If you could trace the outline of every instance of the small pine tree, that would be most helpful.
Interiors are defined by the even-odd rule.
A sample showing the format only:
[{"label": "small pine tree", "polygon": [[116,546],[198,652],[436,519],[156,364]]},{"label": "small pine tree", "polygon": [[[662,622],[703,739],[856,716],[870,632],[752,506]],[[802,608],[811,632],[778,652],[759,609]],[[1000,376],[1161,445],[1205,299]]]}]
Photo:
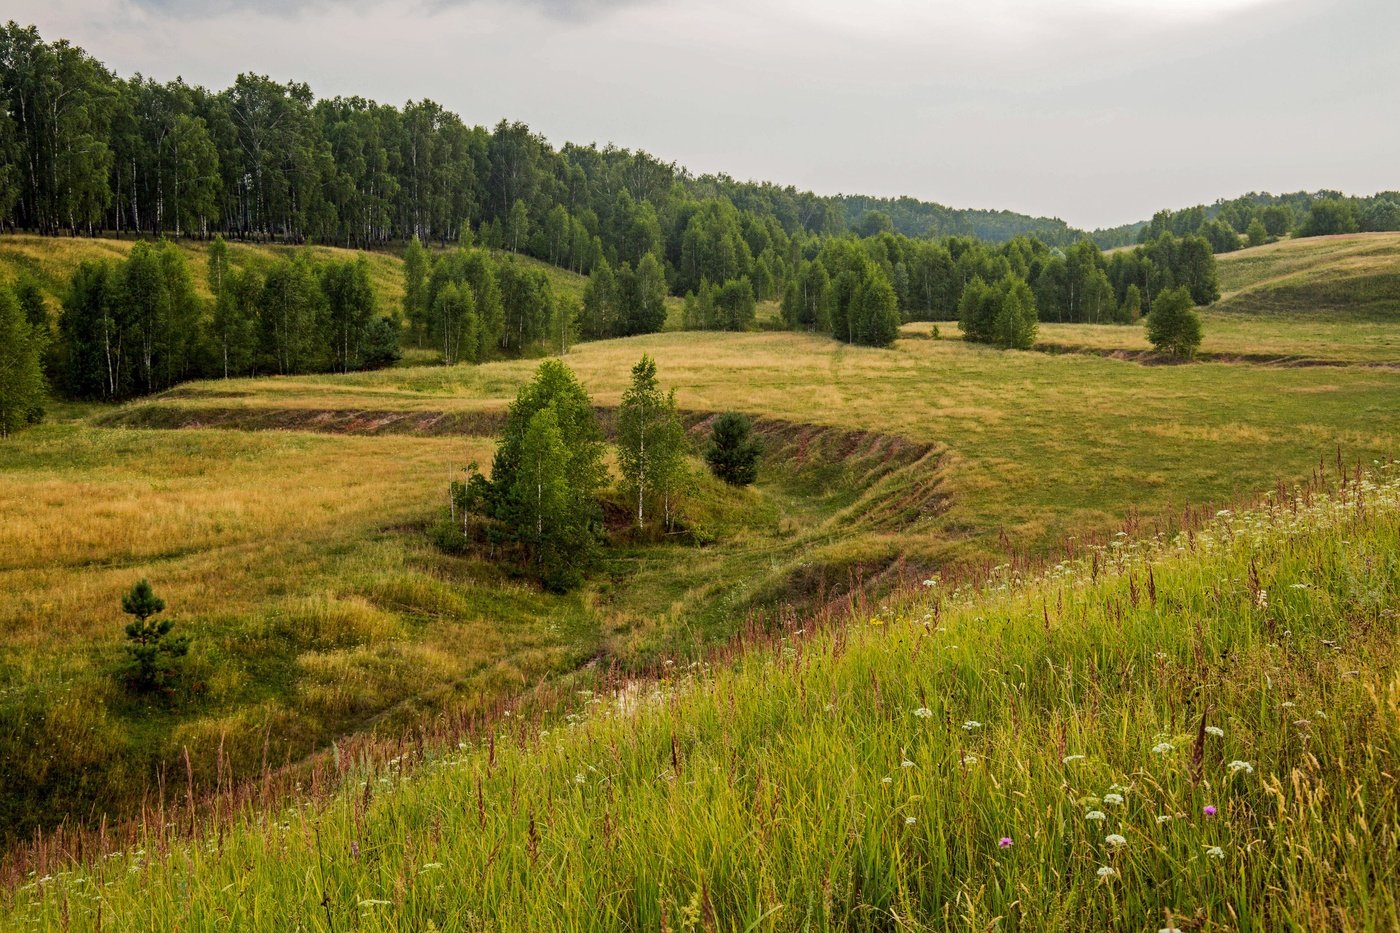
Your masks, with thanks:
[{"label": "small pine tree", "polygon": [[166,606],[164,600],[157,596],[147,580],[142,579],[127,593],[122,596],[121,605],[123,612],[136,618],[124,627],[128,642],[126,649],[129,660],[126,673],[128,683],[132,689],[144,693],[167,690],[179,676],[179,659],[188,654],[189,640],[185,635],[172,636],[173,621],[167,619],[154,619]]},{"label": "small pine tree", "polygon": [[756,479],[759,460],[763,450],[762,441],[752,436],[752,422],[747,416],[736,412],[725,412],[713,422],[711,437],[704,456],[713,474],[718,478],[732,485],[740,486],[752,484]]},{"label": "small pine tree", "polygon": [[1185,286],[1162,292],[1154,301],[1146,319],[1147,337],[1158,351],[1189,359],[1194,356],[1202,340],[1201,321],[1194,308],[1190,292]]}]

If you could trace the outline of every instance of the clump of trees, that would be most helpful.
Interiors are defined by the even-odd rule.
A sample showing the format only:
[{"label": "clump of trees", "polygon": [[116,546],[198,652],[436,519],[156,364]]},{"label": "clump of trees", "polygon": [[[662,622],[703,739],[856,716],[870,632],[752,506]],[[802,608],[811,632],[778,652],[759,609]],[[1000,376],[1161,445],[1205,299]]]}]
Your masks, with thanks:
[{"label": "clump of trees", "polygon": [[993,287],[975,277],[965,290],[960,304],[959,325],[968,341],[992,344],[1003,349],[1030,349],[1034,344],[1038,323],[1034,294],[1025,280],[1009,275]]},{"label": "clump of trees", "polygon": [[126,682],[133,691],[140,693],[169,692],[178,679],[182,660],[188,653],[190,642],[188,635],[172,634],[173,622],[168,618],[154,618],[166,609],[165,601],[156,595],[147,579],[142,579],[120,599],[122,611],[134,619],[125,626],[127,662],[124,673]]},{"label": "clump of trees", "polygon": [[713,475],[725,482],[737,486],[749,485],[756,481],[758,468],[763,451],[763,444],[753,433],[752,420],[741,413],[731,411],[719,415],[712,424],[710,437],[704,452],[704,457]]},{"label": "clump of trees", "polygon": [[366,259],[314,261],[305,250],[279,259],[262,270],[234,268],[222,239],[215,239],[207,255],[211,303],[198,296],[183,250],[168,241],[136,243],[123,261],[85,261],[74,271],[62,303],[57,340],[48,358],[51,380],[69,397],[116,400],[159,391],[189,378],[358,370],[390,365],[399,358],[397,321],[379,313]]},{"label": "clump of trees", "polygon": [[40,361],[47,346],[48,329],[47,314],[40,295],[36,306],[33,300],[38,293],[32,289],[25,291],[28,298],[23,305],[10,288],[0,283],[0,439],[6,439],[13,433],[42,419],[47,392]]},{"label": "clump of trees", "polygon": [[1194,358],[1202,339],[1202,326],[1200,317],[1194,309],[1192,297],[1188,289],[1183,286],[1168,291],[1159,296],[1146,320],[1146,328],[1148,339],[1158,351],[1187,359]]},{"label": "clump of trees", "polygon": [[567,365],[552,358],[541,363],[533,380],[521,388],[509,409],[489,479],[469,467],[469,478],[452,486],[453,508],[461,510],[463,535],[502,550],[550,589],[563,590],[577,584],[590,566],[602,537],[602,511],[597,496],[607,482],[603,441],[589,396]]},{"label": "clump of trees", "polygon": [[[450,494],[455,519],[450,530],[439,528],[438,544],[452,547],[481,546],[534,576],[549,590],[564,591],[578,584],[591,567],[605,538],[602,500],[611,480],[604,462],[604,443],[591,400],[569,367],[555,358],[542,362],[531,381],[521,388],[508,411],[489,479],[471,465],[466,480],[452,483]],[[632,369],[632,379],[617,412],[617,457],[621,475],[619,493],[630,517],[627,524],[640,533],[675,530],[679,495],[688,474],[686,465],[687,441],[673,392],[660,389],[655,362],[645,354]]]}]

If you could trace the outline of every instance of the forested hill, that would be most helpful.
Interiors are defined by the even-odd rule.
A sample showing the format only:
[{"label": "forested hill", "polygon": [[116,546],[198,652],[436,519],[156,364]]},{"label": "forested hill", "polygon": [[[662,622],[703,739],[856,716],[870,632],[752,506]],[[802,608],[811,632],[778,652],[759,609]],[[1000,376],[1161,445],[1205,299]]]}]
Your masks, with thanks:
[{"label": "forested hill", "polygon": [[424,241],[453,242],[471,236],[578,271],[587,271],[604,255],[614,264],[657,252],[679,268],[686,251],[718,230],[737,232],[755,263],[769,247],[800,234],[827,235],[887,219],[900,231],[917,236],[965,233],[996,241],[1031,232],[1052,245],[1067,245],[1078,235],[1062,223],[1003,212],[957,210],[917,201],[827,196],[770,183],[741,182],[725,175],[698,176],[640,150],[566,144],[557,149],[523,123],[502,121],[492,129],[469,125],[428,98],[394,107],[357,97],[318,98],[309,86],[245,73],[224,90],[115,75],[93,56],[63,40],[48,42],[33,28],[10,23],[0,33],[0,224],[50,234],[106,232],[230,237],[366,247],[419,235]]},{"label": "forested hill", "polygon": [[872,236],[888,230],[912,237],[972,236],[986,241],[1005,242],[1019,235],[1031,235],[1052,246],[1067,246],[1085,237],[1086,233],[1070,226],[1058,218],[1042,218],[1001,210],[956,209],[910,197],[878,198],[859,195],[840,196],[844,218],[849,228],[863,236]]}]

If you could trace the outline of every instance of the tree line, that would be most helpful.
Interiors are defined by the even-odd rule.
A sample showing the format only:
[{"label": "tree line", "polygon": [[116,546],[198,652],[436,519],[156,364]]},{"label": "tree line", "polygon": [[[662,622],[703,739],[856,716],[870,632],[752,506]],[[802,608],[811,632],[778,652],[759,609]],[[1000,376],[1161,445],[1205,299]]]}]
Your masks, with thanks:
[{"label": "tree line", "polygon": [[[394,107],[359,97],[317,98],[306,84],[242,73],[223,91],[136,75],[120,78],[84,50],[64,40],[46,42],[34,27],[8,23],[0,37],[0,223],[49,234],[116,232],[324,243],[364,248],[411,238],[447,245],[471,236],[484,245],[528,254],[585,273],[605,258],[615,268],[654,251],[684,286],[697,287],[701,274],[722,282],[705,264],[729,261],[719,255],[737,245],[710,228],[737,220],[750,262],[782,256],[789,236],[841,234],[852,218],[884,203],[861,198],[827,197],[767,183],[739,182],[724,174],[695,176],[673,162],[615,147],[565,145],[557,149],[523,123],[500,121],[493,129],[470,125],[428,98]],[[916,235],[954,232],[999,238],[1034,230],[1047,239],[1065,235],[1062,224],[1001,212],[961,211],[905,199],[889,209],[918,216]]]},{"label": "tree line", "polygon": [[1197,234],[1207,240],[1215,253],[1231,252],[1247,246],[1263,245],[1286,236],[1304,237],[1348,233],[1400,230],[1400,191],[1387,191],[1368,196],[1349,196],[1333,189],[1314,192],[1296,192],[1280,195],[1252,193],[1228,200],[1176,210],[1159,210],[1149,221],[1093,232],[1091,237],[1100,247],[1109,248],[1147,242],[1169,233],[1179,237]]},{"label": "tree line", "polygon": [[210,299],[198,295],[184,250],[167,241],[136,243],[123,261],[84,261],[73,271],[55,326],[36,285],[21,278],[20,296],[34,296],[31,323],[45,349],[41,355],[48,382],[59,394],[80,399],[119,400],[163,390],[187,379],[370,369],[390,365],[399,358],[400,325],[394,317],[380,312],[365,259],[315,261],[307,250],[298,250],[258,268],[239,268],[231,263],[227,245],[216,237],[207,253]]}]

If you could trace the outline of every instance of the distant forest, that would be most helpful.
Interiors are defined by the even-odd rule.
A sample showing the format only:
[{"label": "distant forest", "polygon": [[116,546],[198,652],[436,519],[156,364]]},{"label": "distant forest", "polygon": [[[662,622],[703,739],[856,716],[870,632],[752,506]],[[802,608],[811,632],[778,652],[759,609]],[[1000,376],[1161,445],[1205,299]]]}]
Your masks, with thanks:
[{"label": "distant forest", "polygon": [[1353,199],[1335,192],[1247,195],[1232,201],[1159,213],[1150,221],[1087,234],[1060,221],[1001,211],[953,209],[911,198],[825,196],[769,183],[741,182],[723,174],[698,176],[640,150],[566,144],[557,149],[523,123],[502,121],[491,129],[470,125],[427,98],[395,107],[357,97],[318,99],[307,85],[243,73],[224,91],[115,73],[66,39],[46,42],[34,27],[10,23],[0,30],[0,228],[54,235],[132,235],[238,239],[375,248],[419,238],[424,244],[476,245],[522,253],[586,275],[606,264],[636,269],[647,255],[658,257],[673,295],[748,277],[759,300],[781,296],[787,278],[831,236],[853,234],[867,239],[893,234],[918,239],[973,238],[997,245],[1028,236],[1060,252],[1087,237],[1103,248],[1150,242],[1165,234],[1204,237],[1218,253],[1286,235],[1400,228],[1400,193]]}]

